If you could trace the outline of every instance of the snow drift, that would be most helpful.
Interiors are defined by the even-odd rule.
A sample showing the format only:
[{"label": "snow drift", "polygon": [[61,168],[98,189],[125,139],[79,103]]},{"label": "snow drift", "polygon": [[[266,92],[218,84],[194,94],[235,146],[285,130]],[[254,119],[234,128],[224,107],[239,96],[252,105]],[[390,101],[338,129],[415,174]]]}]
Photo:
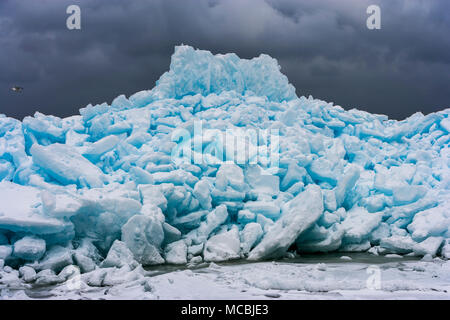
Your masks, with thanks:
[{"label": "snow drift", "polygon": [[[247,258],[255,260],[282,257],[289,249],[300,252],[369,251],[376,254],[448,255],[450,232],[450,117],[450,109],[427,115],[417,113],[402,121],[389,120],[386,116],[342,108],[313,98],[297,97],[294,88],[280,71],[277,61],[266,55],[249,60],[241,59],[234,54],[216,55],[186,46],[177,46],[169,69],[152,90],[139,92],[129,97],[119,96],[110,104],[88,105],[77,115],[63,119],[38,113],[19,121],[0,114],[0,266],[21,267],[21,275],[32,279],[35,273],[50,269],[56,274],[69,265],[77,265],[82,272],[96,272],[102,268],[135,268],[139,265],[179,264]],[[248,128],[257,133],[278,132],[278,141],[263,134],[244,142],[245,151],[254,156],[239,162],[219,135],[228,130],[237,141]],[[275,144],[276,162],[264,156],[269,141]],[[209,152],[208,145],[224,147],[224,153]],[[196,135],[195,127],[200,123],[204,130],[202,136]],[[180,140],[179,130],[190,135]]]}]

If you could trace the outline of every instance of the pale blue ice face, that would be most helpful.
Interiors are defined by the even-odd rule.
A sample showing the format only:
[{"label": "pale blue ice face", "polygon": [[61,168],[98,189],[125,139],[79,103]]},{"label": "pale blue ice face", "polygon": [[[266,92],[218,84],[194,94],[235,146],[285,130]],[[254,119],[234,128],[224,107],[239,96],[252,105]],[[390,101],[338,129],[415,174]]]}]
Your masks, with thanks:
[{"label": "pale blue ice face", "polygon": [[299,252],[360,251],[424,255],[438,255],[446,238],[450,238],[450,134],[450,109],[424,116],[418,112],[403,121],[393,121],[382,115],[376,115],[357,110],[345,111],[342,107],[311,98],[297,97],[294,88],[280,71],[277,61],[266,55],[249,60],[240,59],[234,54],[216,55],[187,46],[175,47],[170,70],[163,75],[153,89],[139,92],[127,98],[122,94],[110,104],[90,105],[80,110],[80,115],[62,119],[37,113],[20,121],[0,115],[0,259],[16,265],[35,260],[34,269],[58,269],[74,262],[83,270],[90,270],[107,257],[103,265],[116,266],[142,264],[185,263],[192,258],[219,261],[240,258],[259,259],[283,256],[294,243]]}]

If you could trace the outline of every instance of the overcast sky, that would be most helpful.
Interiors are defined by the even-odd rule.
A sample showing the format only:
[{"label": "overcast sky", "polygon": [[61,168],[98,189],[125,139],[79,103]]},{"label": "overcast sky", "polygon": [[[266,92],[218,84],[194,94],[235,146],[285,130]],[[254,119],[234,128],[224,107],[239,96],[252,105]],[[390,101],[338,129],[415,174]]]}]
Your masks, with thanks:
[{"label": "overcast sky", "polygon": [[[282,69],[296,89],[298,96],[309,95],[338,104],[347,109],[358,108],[371,112],[388,114],[391,118],[402,119],[418,111],[428,113],[450,107],[450,0],[266,0],[88,0],[84,1],[70,0],[0,0],[0,113],[21,119],[38,111],[63,117],[79,113],[78,109],[92,103],[111,102],[113,98],[123,93],[129,95],[140,90],[152,88],[162,73],[168,69],[174,45],[182,43],[217,53],[234,52],[245,59],[266,53],[277,59]],[[66,7],[74,3],[81,7],[81,30],[71,31],[66,28]],[[368,30],[366,26],[366,9],[371,3],[381,6],[381,30]],[[15,85],[24,87],[23,93],[15,93],[9,89]]]}]

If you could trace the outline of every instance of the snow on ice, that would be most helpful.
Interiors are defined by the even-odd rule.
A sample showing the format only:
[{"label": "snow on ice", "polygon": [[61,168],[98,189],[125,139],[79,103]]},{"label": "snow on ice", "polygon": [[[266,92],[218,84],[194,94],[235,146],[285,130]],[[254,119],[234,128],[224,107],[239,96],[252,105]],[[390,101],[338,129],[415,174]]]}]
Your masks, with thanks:
[{"label": "snow on ice", "polygon": [[297,97],[294,88],[280,71],[278,62],[265,54],[250,60],[241,59],[234,54],[216,55],[187,46],[177,46],[173,55],[169,71],[163,74],[153,89],[139,92],[129,97],[119,96],[110,104],[90,105],[80,110],[80,114],[63,119],[38,113],[21,121],[0,115],[0,259],[1,281],[14,278],[15,272],[24,282],[57,283],[67,281],[76,266],[86,284],[116,283],[120,274],[126,274],[130,281],[137,279],[142,265],[183,264],[240,259],[256,260],[281,257],[293,250],[300,252],[367,251],[376,254],[402,254],[448,258],[450,234],[450,109],[427,115],[417,113],[401,122],[354,109],[347,111],[338,106],[308,97]]}]

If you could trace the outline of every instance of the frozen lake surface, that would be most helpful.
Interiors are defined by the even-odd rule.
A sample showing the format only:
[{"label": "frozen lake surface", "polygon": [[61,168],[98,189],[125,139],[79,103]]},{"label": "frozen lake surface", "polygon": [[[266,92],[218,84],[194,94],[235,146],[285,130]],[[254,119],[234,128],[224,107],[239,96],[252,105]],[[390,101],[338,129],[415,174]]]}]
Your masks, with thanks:
[{"label": "frozen lake surface", "polygon": [[249,263],[240,261],[217,264],[212,263],[204,264],[189,268],[171,266],[155,267],[145,270],[143,275],[132,278],[128,274],[124,274],[121,282],[119,276],[115,284],[100,287],[90,286],[82,282],[81,286],[73,288],[66,283],[56,286],[39,287],[20,284],[0,285],[3,299],[188,299],[450,299],[450,262],[438,259],[431,261],[423,261],[413,257],[382,257],[365,254],[328,254],[326,255],[313,255],[275,261]]}]

